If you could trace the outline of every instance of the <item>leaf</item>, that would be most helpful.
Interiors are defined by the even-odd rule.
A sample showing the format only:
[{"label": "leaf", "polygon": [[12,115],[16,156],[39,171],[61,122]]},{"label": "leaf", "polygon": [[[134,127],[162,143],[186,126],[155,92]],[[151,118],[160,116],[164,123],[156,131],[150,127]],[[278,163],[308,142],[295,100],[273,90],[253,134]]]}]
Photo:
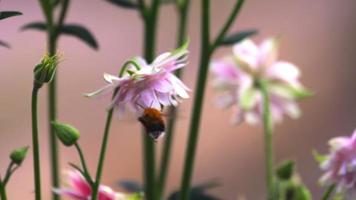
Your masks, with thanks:
[{"label": "leaf", "polygon": [[47,30],[47,25],[43,22],[33,22],[26,24],[19,29],[22,31],[32,29],[36,30],[43,31]]},{"label": "leaf", "polygon": [[323,155],[318,152],[315,150],[313,150],[312,153],[313,156],[315,161],[320,165],[325,161],[329,159],[328,155]]},{"label": "leaf", "polygon": [[288,161],[285,161],[277,167],[276,173],[278,178],[282,180],[287,180],[291,179],[292,176],[294,171],[295,165],[294,161],[290,160],[286,160]]},{"label": "leaf", "polygon": [[144,193],[142,192],[136,192],[138,193],[131,194],[126,196],[125,199],[126,200],[142,200],[144,196]]},{"label": "leaf", "polygon": [[235,33],[231,35],[227,36],[221,41],[219,45],[232,45],[241,41],[246,38],[254,35],[258,33],[258,31],[256,30],[245,30],[247,31],[243,31]]},{"label": "leaf", "polygon": [[[218,200],[220,199],[216,197],[206,193],[206,189],[207,190],[211,188],[219,186],[220,184],[215,181],[211,181],[195,186],[193,186],[190,191],[190,195],[189,199],[192,200]],[[180,191],[175,191],[169,196],[167,200],[177,200],[179,199]]]},{"label": "leaf", "polygon": [[0,12],[0,20],[4,20],[3,19],[11,17],[16,16],[22,15],[22,13],[17,11],[4,11]]},{"label": "leaf", "polygon": [[5,42],[0,40],[0,46],[7,47],[5,48],[10,48],[10,45],[9,44]]},{"label": "leaf", "polygon": [[129,180],[121,180],[123,181],[119,181],[118,185],[128,192],[133,193],[139,193],[144,191],[142,185],[135,181]]},{"label": "leaf", "polygon": [[129,9],[136,9],[140,6],[138,4],[133,2],[134,1],[128,0],[105,0],[117,6]]},{"label": "leaf", "polygon": [[[80,25],[74,24],[66,24],[68,25],[64,25],[59,29],[60,34],[64,34],[68,35],[73,36],[83,41],[88,45],[94,49],[98,49],[98,44],[96,40],[93,35],[92,35],[88,29]],[[34,22],[27,24],[22,27],[21,30],[25,30],[32,29],[36,30],[43,31],[47,30],[47,27],[45,23],[41,22]]]},{"label": "leaf", "polygon": [[63,25],[60,29],[60,33],[61,33],[73,36],[81,40],[91,47],[96,50],[98,49],[98,44],[96,40],[89,30],[86,28],[80,25],[74,24],[66,24],[68,25]]}]

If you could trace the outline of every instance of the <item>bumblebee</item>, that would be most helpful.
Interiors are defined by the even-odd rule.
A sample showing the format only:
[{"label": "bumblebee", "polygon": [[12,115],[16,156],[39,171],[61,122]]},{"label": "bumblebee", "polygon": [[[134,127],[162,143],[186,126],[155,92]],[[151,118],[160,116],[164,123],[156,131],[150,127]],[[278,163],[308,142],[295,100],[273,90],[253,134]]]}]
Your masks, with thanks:
[{"label": "bumblebee", "polygon": [[149,136],[155,140],[164,135],[165,127],[165,125],[162,113],[160,110],[153,108],[145,108],[143,114],[138,119],[142,124],[144,127],[147,134],[149,134]]}]

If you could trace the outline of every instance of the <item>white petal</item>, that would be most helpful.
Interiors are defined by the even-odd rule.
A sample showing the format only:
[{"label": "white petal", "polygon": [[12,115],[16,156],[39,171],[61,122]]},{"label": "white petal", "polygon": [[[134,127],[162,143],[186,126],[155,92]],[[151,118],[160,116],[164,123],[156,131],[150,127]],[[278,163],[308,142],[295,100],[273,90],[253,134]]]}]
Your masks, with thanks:
[{"label": "white petal", "polygon": [[106,82],[107,81],[109,83],[113,83],[113,81],[120,81],[121,79],[119,77],[106,73],[105,72],[103,76]]},{"label": "white petal", "polygon": [[278,42],[279,42],[278,38],[274,38],[269,38],[262,42],[259,48],[258,62],[260,67],[264,67],[267,68],[273,64],[275,62],[276,62],[278,54]]},{"label": "white petal", "polygon": [[258,49],[254,42],[252,40],[246,39],[241,42],[234,45],[233,48],[234,55],[237,60],[241,66],[241,67],[245,68],[245,67],[249,69],[247,70],[253,70],[257,69],[258,61]]},{"label": "white petal", "polygon": [[272,78],[284,81],[293,85],[297,83],[300,76],[300,72],[298,68],[294,65],[290,63],[281,61],[274,64],[270,67],[268,68],[266,72],[266,76]]}]

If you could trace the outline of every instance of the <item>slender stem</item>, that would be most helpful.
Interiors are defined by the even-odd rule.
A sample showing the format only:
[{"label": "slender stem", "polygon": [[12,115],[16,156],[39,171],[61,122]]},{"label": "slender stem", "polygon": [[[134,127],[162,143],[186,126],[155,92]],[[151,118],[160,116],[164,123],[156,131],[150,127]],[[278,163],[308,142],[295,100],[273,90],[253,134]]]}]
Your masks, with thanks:
[{"label": "slender stem", "polygon": [[263,98],[263,115],[265,142],[265,147],[266,177],[266,181],[268,194],[268,198],[269,200],[273,200],[275,196],[274,182],[274,169],[273,148],[273,123],[270,108],[270,103],[269,94],[268,90],[267,85],[262,79],[259,83],[261,92],[262,92]]},{"label": "slender stem", "polygon": [[[156,32],[157,18],[159,10],[160,0],[153,0],[151,7],[147,7],[141,0],[141,13],[143,18],[144,26],[144,42],[145,40],[144,49],[144,55],[147,62],[149,63],[153,61],[155,54]],[[156,200],[156,192],[155,169],[155,145],[153,140],[145,134],[143,134],[143,163],[144,181],[145,195],[147,200]]]},{"label": "slender stem", "polygon": [[5,184],[1,183],[0,184],[0,194],[1,200],[7,200],[7,198]]},{"label": "slender stem", "polygon": [[[49,139],[50,153],[51,175],[52,187],[54,188],[58,188],[60,183],[59,174],[59,160],[58,145],[58,141],[55,135],[54,129],[53,126],[49,126]],[[56,121],[57,117],[57,74],[55,74],[52,80],[48,85],[48,109],[49,123],[52,121]],[[50,34],[49,37],[49,48],[48,46],[49,55],[51,56],[55,55],[56,49],[56,40],[54,34]],[[52,199],[55,200],[59,200],[60,196],[56,193],[52,193]]]},{"label": "slender stem", "polygon": [[198,139],[203,101],[207,76],[209,62],[211,57],[210,44],[210,0],[202,0],[202,13],[201,20],[202,18],[201,35],[201,52],[199,73],[198,78],[196,84],[196,94],[194,100],[190,126],[188,143],[186,151],[184,167],[183,175],[181,183],[181,193],[180,200],[189,200],[189,190],[191,182],[195,157],[195,155]]},{"label": "slender stem", "polygon": [[37,111],[37,99],[39,87],[34,87],[32,93],[32,144],[33,154],[34,174],[35,194],[35,199],[37,200],[41,200],[41,183],[40,164],[39,143],[38,132]]},{"label": "slender stem", "polygon": [[238,0],[235,5],[228,19],[221,30],[214,42],[213,41],[212,49],[215,49],[221,42],[224,38],[227,32],[231,26],[241,9],[244,2],[244,0]]},{"label": "slender stem", "polygon": [[[97,200],[98,198],[98,191],[102,175],[103,168],[105,157],[107,146],[109,136],[110,128],[114,109],[112,107],[108,112],[106,122],[103,139],[101,148],[99,160],[96,173],[96,177],[93,191],[91,200]],[[116,92],[115,90],[114,94],[114,96]]]},{"label": "slender stem", "polygon": [[335,189],[337,187],[335,186],[337,185],[333,184],[329,186],[325,192],[322,197],[322,200],[328,200],[331,196],[331,195]]},{"label": "slender stem", "polygon": [[10,178],[15,169],[17,168],[13,168],[15,164],[12,160],[10,163],[11,164],[9,164],[7,169],[6,172],[3,182],[3,184],[5,187]]},{"label": "slender stem", "polygon": [[[161,158],[160,173],[158,177],[158,187],[157,187],[159,199],[162,199],[164,194],[167,177],[169,166],[171,155],[171,151],[173,144],[174,132],[175,124],[177,116],[177,108],[173,107],[170,107],[169,112],[170,117],[167,124],[167,128],[165,140],[163,148],[163,152]],[[181,46],[185,42],[187,33],[187,22],[188,16],[189,0],[185,0],[182,4],[181,7],[177,6],[179,15],[179,25],[178,30],[179,32],[177,36],[177,47]],[[176,71],[176,75],[179,79],[182,75],[182,68]]]},{"label": "slender stem", "polygon": [[212,54],[220,42],[225,36],[239,12],[244,0],[239,0],[236,4],[231,13],[227,21],[217,37],[211,45],[210,42],[210,0],[201,0],[202,9],[201,22],[202,20],[201,33],[201,41],[202,45],[201,49],[200,66],[198,74],[198,78],[196,84],[196,93],[193,105],[193,109],[191,119],[187,149],[186,150],[184,168],[181,184],[181,193],[180,200],[189,200],[189,190],[191,182],[196,151],[198,140],[202,109],[208,68],[211,57]]},{"label": "slender stem", "polygon": [[75,143],[75,146],[79,155],[82,167],[83,167],[84,173],[90,177],[90,174],[88,169],[86,163],[83,153],[79,144],[77,143]]},{"label": "slender stem", "polygon": [[[69,4],[70,0],[63,0],[62,3],[62,7],[58,21],[57,25],[54,25],[53,20],[53,8],[51,7],[49,14],[51,19],[47,19],[48,31],[48,51],[50,56],[55,55],[57,47],[57,41],[60,27],[63,25],[65,19]],[[49,139],[50,149],[51,168],[51,172],[52,188],[58,188],[60,184],[59,171],[59,163],[58,142],[53,128],[49,123]],[[48,95],[48,108],[49,122],[56,121],[57,117],[57,76],[56,73],[53,79],[49,84]],[[60,200],[60,196],[56,193],[52,193],[52,200]]]}]

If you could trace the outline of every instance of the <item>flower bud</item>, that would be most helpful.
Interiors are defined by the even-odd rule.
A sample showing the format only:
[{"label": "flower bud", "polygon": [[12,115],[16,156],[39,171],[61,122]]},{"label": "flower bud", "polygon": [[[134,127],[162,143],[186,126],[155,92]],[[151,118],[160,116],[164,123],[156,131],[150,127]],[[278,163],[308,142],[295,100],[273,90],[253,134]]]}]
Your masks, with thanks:
[{"label": "flower bud", "polygon": [[34,75],[35,83],[39,85],[40,86],[42,86],[42,84],[50,82],[53,78],[55,74],[57,65],[58,63],[58,57],[57,55],[51,56],[45,55],[39,64],[37,64],[34,70]]},{"label": "flower bud", "polygon": [[76,143],[80,136],[80,134],[78,130],[72,126],[68,124],[65,124],[56,122],[52,122],[51,124],[54,129],[55,133],[62,143],[66,146],[71,146]]},{"label": "flower bud", "polygon": [[10,155],[10,158],[12,162],[18,165],[22,165],[21,164],[25,158],[29,147],[27,146],[28,147],[24,147],[13,150]]},{"label": "flower bud", "polygon": [[277,177],[281,180],[287,180],[291,179],[294,172],[295,165],[293,161],[289,160],[285,161],[278,166],[276,171]]}]

